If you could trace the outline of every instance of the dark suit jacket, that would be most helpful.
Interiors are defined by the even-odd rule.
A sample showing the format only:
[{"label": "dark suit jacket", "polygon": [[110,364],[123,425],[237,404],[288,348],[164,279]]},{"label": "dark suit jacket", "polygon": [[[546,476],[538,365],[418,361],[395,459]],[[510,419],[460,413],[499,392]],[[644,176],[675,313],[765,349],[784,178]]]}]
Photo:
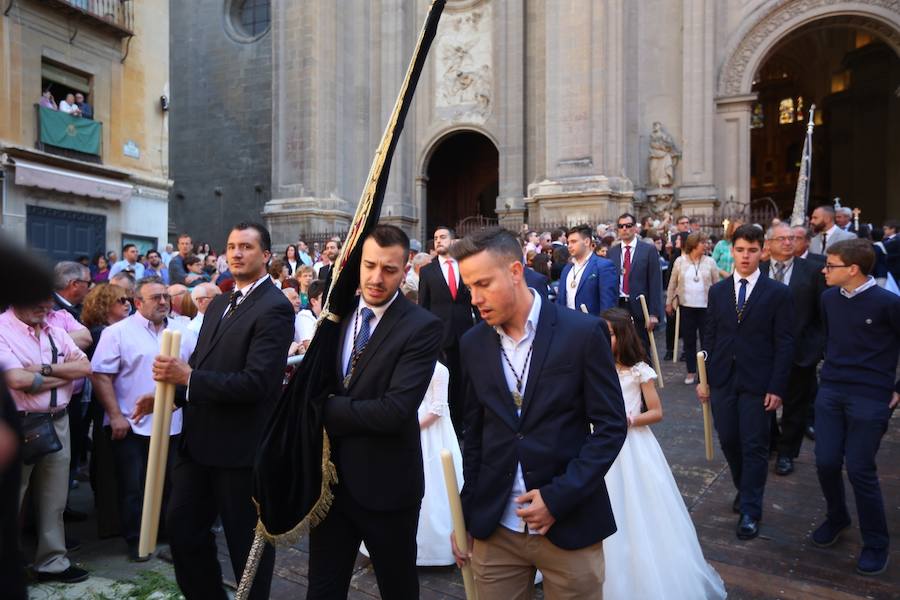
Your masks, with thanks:
[{"label": "dark suit jacket", "polygon": [[[579,285],[575,291],[575,309],[580,310],[583,303],[590,314],[598,316],[605,310],[616,306],[618,294],[618,278],[614,264],[610,261],[592,253],[580,277]],[[572,292],[567,283],[568,274],[574,265],[570,262],[563,269],[559,280],[557,302],[562,308],[567,306],[567,296]]]},{"label": "dark suit jacket", "polygon": [[[649,315],[655,315],[661,323],[663,319],[663,298],[662,277],[658,251],[653,245],[639,240],[632,254],[629,284],[629,296],[631,309],[635,319],[643,322],[643,315],[638,297],[644,295],[647,303]],[[618,279],[621,274],[622,252],[622,244],[616,244],[609,249],[607,257],[613,264],[616,269],[616,296],[619,296]]]},{"label": "dark suit jacket", "polygon": [[[527,490],[539,489],[543,499],[556,521],[546,535],[553,544],[564,549],[576,549],[594,544],[617,531],[603,478],[624,444],[627,426],[623,399],[609,344],[607,325],[601,320],[542,300],[521,416],[517,417],[503,370],[498,334],[484,322],[471,329],[461,340],[461,354],[467,394],[465,423],[463,507],[468,527],[474,538],[485,539],[495,532],[509,499],[517,464],[520,460]],[[591,352],[572,351],[591,347]]]},{"label": "dark suit jacket", "polygon": [[207,308],[196,347],[189,361],[192,371],[186,400],[186,387],[176,387],[176,404],[183,407],[183,432],[181,436],[181,447],[196,463],[219,467],[251,467],[256,449],[269,414],[280,394],[288,350],[294,334],[294,314],[291,304],[268,278],[256,287],[227,319],[221,319],[229,305],[229,295],[223,294],[215,297]]},{"label": "dark suit jacket", "polygon": [[71,314],[79,323],[81,320],[82,305],[72,306],[63,302],[58,294],[54,292],[53,296],[54,306],[54,310],[65,310]]},{"label": "dark suit jacket", "polygon": [[535,271],[534,269],[526,266],[524,270],[526,284],[531,288],[535,289],[541,296],[543,300],[548,300],[550,291],[549,284],[549,279],[544,275]]},{"label": "dark suit jacket", "polygon": [[[394,510],[418,506],[424,494],[423,462],[417,412],[431,379],[438,356],[443,328],[439,320],[399,294],[384,314],[358,361],[347,388],[325,402],[324,423],[333,446],[332,455],[340,483],[361,506],[374,510]],[[334,367],[340,371],[339,380],[344,379],[341,357],[343,334]]]},{"label": "dark suit jacket", "polygon": [[[818,363],[823,357],[825,341],[825,333],[821,317],[820,298],[826,287],[824,276],[821,272],[821,268],[803,258],[795,257],[788,286],[793,299],[794,315],[792,331],[794,339],[794,353],[793,364],[807,368]],[[761,277],[769,277],[770,261],[760,262]]]},{"label": "dark suit jacket", "polygon": [[886,253],[886,261],[888,270],[892,275],[896,281],[900,284],[900,234],[896,234],[892,237],[884,242]]},{"label": "dark suit jacket", "polygon": [[724,388],[733,377],[736,391],[762,395],[772,393],[784,398],[793,361],[794,343],[792,324],[794,317],[793,300],[788,287],[763,276],[759,277],[745,305],[741,322],[737,318],[733,275],[711,286],[709,293],[704,348],[708,354],[707,367],[710,387]]},{"label": "dark suit jacket", "polygon": [[444,323],[444,330],[442,347],[446,349],[457,346],[460,338],[477,320],[471,305],[471,295],[460,277],[455,301],[452,297],[440,265],[438,258],[420,269],[419,276],[418,304],[438,317]]}]

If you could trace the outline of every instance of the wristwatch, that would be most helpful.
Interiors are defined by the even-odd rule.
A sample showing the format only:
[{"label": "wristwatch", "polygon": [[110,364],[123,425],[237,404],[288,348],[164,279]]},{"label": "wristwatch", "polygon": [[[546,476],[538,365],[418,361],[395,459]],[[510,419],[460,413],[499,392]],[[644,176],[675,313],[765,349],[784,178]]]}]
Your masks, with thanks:
[{"label": "wristwatch", "polygon": [[52,376],[52,366],[48,364],[42,364],[40,371],[40,374],[44,376]]}]

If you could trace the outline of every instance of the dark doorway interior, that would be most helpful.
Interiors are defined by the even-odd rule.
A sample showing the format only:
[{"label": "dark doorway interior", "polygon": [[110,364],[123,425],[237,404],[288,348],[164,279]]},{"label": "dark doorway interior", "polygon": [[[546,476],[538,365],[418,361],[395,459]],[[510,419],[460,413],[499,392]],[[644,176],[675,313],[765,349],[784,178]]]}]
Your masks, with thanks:
[{"label": "dark doorway interior", "polygon": [[792,209],[810,104],[816,103],[816,111],[809,207],[831,203],[838,196],[843,206],[861,208],[861,221],[879,224],[889,216],[890,196],[900,181],[900,105],[895,94],[900,84],[900,60],[894,50],[864,30],[848,26],[836,20],[824,19],[800,29],[784,40],[772,53],[757,73],[754,89],[758,95],[751,119],[751,194],[753,199],[769,197],[777,204],[783,217],[789,216]]},{"label": "dark doorway interior", "polygon": [[488,138],[480,133],[466,131],[453,134],[441,141],[431,157],[427,169],[428,182],[427,186],[426,237],[430,236],[437,225],[445,225],[456,228],[459,222],[469,217],[479,216],[495,218],[496,199],[499,193],[499,159],[498,150]]}]

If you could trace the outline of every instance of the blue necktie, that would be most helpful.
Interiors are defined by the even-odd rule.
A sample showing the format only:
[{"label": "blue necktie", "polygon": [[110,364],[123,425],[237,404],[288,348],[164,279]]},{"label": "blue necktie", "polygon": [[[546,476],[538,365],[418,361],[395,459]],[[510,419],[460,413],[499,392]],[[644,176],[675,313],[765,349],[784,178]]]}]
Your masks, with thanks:
[{"label": "blue necktie", "polygon": [[373,311],[367,307],[362,307],[360,311],[360,318],[361,322],[359,328],[354,344],[350,359],[348,362],[345,375],[349,375],[353,369],[354,357],[358,357],[362,352],[370,339],[370,320],[375,316]]},{"label": "blue necktie", "polygon": [[737,300],[737,308],[738,312],[742,311],[744,305],[746,300],[746,290],[748,282],[746,279],[739,279],[740,287]]}]

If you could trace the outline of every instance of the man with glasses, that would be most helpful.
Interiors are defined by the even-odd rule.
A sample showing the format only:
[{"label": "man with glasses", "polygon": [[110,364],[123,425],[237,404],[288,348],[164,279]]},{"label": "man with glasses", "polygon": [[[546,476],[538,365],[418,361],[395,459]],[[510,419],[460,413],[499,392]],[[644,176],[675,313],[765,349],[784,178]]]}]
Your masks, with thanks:
[{"label": "man with glasses", "polygon": [[817,366],[822,357],[824,346],[824,335],[820,315],[819,301],[825,288],[825,281],[820,271],[821,267],[794,255],[794,233],[789,225],[781,223],[770,228],[768,235],[770,260],[760,264],[761,275],[783,283],[788,286],[794,301],[794,317],[792,324],[794,339],[794,353],[787,392],[783,399],[783,407],[780,432],[775,422],[775,412],[771,413],[773,438],[772,445],[777,447],[778,456],[775,473],[782,476],[788,475],[794,471],[793,461],[799,454],[810,404],[815,397],[817,384],[816,375]]},{"label": "man with glasses", "polygon": [[71,261],[63,261],[56,264],[54,268],[55,290],[53,296],[55,306],[53,310],[67,310],[76,320],[80,320],[80,315],[83,301],[89,290],[91,282],[90,272],[88,268],[79,263]]},{"label": "man with glasses", "polygon": [[[110,439],[115,462],[121,531],[127,545],[128,556],[131,561],[145,560],[150,557],[139,557],[138,548],[141,516],[152,422],[152,418],[136,423],[131,417],[136,401],[140,396],[154,392],[155,386],[152,375],[152,365],[159,352],[161,332],[170,327],[168,316],[171,299],[162,280],[156,276],[138,280],[135,295],[137,313],[104,329],[92,359],[94,391],[105,411],[104,432]],[[181,411],[174,411],[170,431],[174,439],[181,433],[182,419]],[[170,452],[167,470],[171,468],[175,452]],[[181,357],[187,360],[186,345],[182,344]]]},{"label": "man with glasses", "polygon": [[815,401],[817,440],[815,451],[817,472],[827,507],[827,519],[811,536],[816,546],[827,547],[836,543],[841,532],[850,526],[851,520],[845,498],[842,471],[844,463],[854,492],[863,546],[855,569],[862,575],[878,575],[886,569],[889,549],[889,536],[883,499],[877,474],[875,457],[894,410],[900,402],[900,383],[895,376],[900,350],[900,298],[878,286],[871,275],[876,256],[869,240],[853,239],[836,243],[828,248],[823,272],[830,288],[823,293],[821,303],[826,337],[825,358],[820,375],[820,387]]},{"label": "man with glasses", "polygon": [[192,289],[190,293],[192,299],[198,310],[198,314],[190,322],[188,329],[198,336],[201,328],[206,310],[211,300],[222,293],[221,288],[209,282],[199,284]]},{"label": "man with glasses", "polygon": [[[653,244],[639,243],[636,233],[636,220],[633,214],[626,213],[617,218],[617,230],[620,243],[610,249],[607,256],[618,269],[618,305],[630,311],[648,356],[650,355],[650,346],[649,337],[663,315],[663,301],[662,276],[658,252]],[[640,294],[644,296],[647,303],[650,321],[646,323],[639,299]]]}]

